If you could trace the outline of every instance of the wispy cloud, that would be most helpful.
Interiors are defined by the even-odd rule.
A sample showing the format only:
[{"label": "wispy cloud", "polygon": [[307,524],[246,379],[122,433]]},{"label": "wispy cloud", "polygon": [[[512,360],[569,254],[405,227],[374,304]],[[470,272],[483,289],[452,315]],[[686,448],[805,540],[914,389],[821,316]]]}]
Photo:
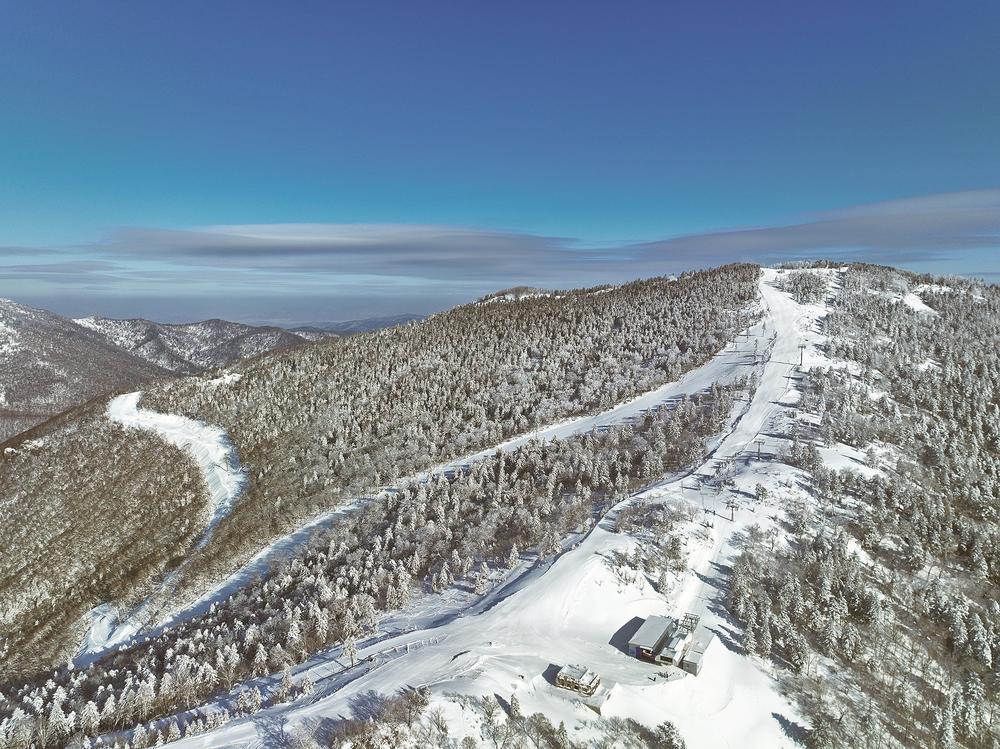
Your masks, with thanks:
[{"label": "wispy cloud", "polygon": [[292,225],[253,225],[209,227],[187,231],[136,228],[120,229],[94,249],[108,257],[164,260],[196,265],[277,271],[281,273],[318,273],[438,280],[488,280],[518,277],[533,271],[548,277],[551,271],[568,270],[582,258],[569,239],[442,226],[296,224]]},{"label": "wispy cloud", "polygon": [[976,267],[947,269],[990,276],[1000,270],[1000,188],[902,199],[815,215],[787,225],[743,228],[597,248],[566,237],[432,225],[273,224],[212,226],[181,230],[135,227],[118,229],[102,241],[61,251],[0,248],[0,296],[25,296],[18,291],[33,286],[38,296],[75,286],[111,295],[157,297],[161,306],[171,299],[257,300],[262,319],[268,306],[287,308],[290,298],[329,299],[340,315],[356,316],[362,299],[381,313],[408,310],[426,312],[505,286],[520,284],[560,286],[590,285],[737,261],[771,262],[817,257],[915,266],[947,260],[974,262]]},{"label": "wispy cloud", "polygon": [[551,280],[591,273],[595,282],[616,276],[743,260],[772,261],[820,255],[904,263],[941,258],[954,251],[1000,245],[1000,188],[911,198],[867,205],[815,216],[806,221],[782,226],[742,228],[592,249],[570,238],[442,226],[412,225],[341,225],[317,224],[216,226],[186,231],[139,228],[121,229],[93,248],[98,252],[115,257],[148,258],[190,264],[275,270],[290,273],[342,273],[445,280],[509,281]]},{"label": "wispy cloud", "polygon": [[680,237],[634,245],[630,249],[637,252],[637,257],[647,261],[703,258],[712,262],[724,262],[736,259],[781,260],[791,257],[810,257],[822,255],[862,259],[874,262],[909,263],[943,258],[953,251],[1000,246],[1000,189],[934,195],[876,203],[821,215],[809,221],[783,226],[733,230]]},{"label": "wispy cloud", "polygon": [[82,282],[92,283],[99,281],[112,285],[118,280],[114,274],[121,266],[116,263],[102,260],[61,260],[50,263],[22,263],[0,264],[0,280],[21,281],[34,280],[54,284],[78,285]]}]

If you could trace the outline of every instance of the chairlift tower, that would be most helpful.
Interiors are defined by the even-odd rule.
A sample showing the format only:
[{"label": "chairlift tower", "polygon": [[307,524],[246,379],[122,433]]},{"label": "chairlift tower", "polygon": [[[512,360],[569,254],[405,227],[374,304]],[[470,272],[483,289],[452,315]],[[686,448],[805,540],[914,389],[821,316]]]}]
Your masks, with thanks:
[{"label": "chairlift tower", "polygon": [[700,622],[700,615],[691,612],[685,614],[677,629],[681,632],[686,632],[693,633]]},{"label": "chairlift tower", "polygon": [[735,499],[726,499],[726,505],[729,509],[729,520],[736,520],[736,507],[737,503]]}]

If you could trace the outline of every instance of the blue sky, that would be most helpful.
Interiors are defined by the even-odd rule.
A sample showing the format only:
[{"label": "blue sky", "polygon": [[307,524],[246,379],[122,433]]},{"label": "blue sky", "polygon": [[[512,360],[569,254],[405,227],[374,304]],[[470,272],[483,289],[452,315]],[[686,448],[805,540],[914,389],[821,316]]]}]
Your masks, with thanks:
[{"label": "blue sky", "polygon": [[[243,319],[318,320],[440,308],[510,284],[576,285],[667,272],[717,261],[843,254],[940,272],[1000,273],[1000,5],[993,3],[467,3],[7,2],[0,36],[0,295],[74,314],[144,315],[168,320],[213,315]],[[919,217],[920,233],[904,218]]]}]

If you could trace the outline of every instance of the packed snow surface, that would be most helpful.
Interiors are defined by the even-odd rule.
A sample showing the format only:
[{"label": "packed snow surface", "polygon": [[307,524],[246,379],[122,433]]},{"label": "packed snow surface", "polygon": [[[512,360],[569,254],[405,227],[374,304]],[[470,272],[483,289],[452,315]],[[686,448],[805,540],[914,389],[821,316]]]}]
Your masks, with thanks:
[{"label": "packed snow surface", "polygon": [[932,315],[936,316],[938,313],[924,302],[922,298],[916,293],[910,292],[903,296],[903,302],[914,311],[918,313]]}]

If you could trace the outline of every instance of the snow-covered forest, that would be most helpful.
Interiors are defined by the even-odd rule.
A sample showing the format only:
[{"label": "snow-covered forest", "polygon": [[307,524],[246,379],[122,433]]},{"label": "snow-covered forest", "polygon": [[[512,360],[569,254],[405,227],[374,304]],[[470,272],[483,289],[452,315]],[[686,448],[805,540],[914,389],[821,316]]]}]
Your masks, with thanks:
[{"label": "snow-covered forest", "polygon": [[[209,544],[185,569],[185,574],[210,581],[232,570],[278,533],[294,528],[309,516],[441,461],[493,444],[533,426],[615,402],[669,380],[713,355],[747,321],[757,270],[753,266],[733,266],[680,278],[642,281],[602,293],[568,292],[557,297],[462,307],[418,325],[317,344],[256,359],[221,381],[213,376],[164,384],[145,393],[142,405],[186,414],[228,427],[244,462],[252,466],[250,488]],[[24,665],[51,662],[73,635],[65,627],[93,606],[111,599],[129,607],[192,545],[205,495],[192,496],[192,478],[155,468],[170,456],[130,460],[128,453],[110,456],[101,447],[122,442],[94,410],[86,408],[79,417],[46,430],[43,460],[13,452],[0,458],[0,496],[22,520],[0,558],[13,601],[4,640],[20,655],[3,663],[8,674]],[[82,556],[98,548],[84,532],[91,525],[115,550],[99,565],[78,564],[73,555],[64,556],[66,568],[44,551],[46,540],[58,538],[65,550],[83,546]],[[77,506],[102,506],[103,513],[79,525]],[[32,644],[37,618],[52,622],[52,631]],[[145,484],[147,470],[155,471],[163,487],[154,493]],[[34,523],[47,512],[59,514],[60,522]],[[50,476],[35,477],[49,461],[57,465]],[[135,523],[150,530],[119,537]],[[178,508],[186,508],[177,523],[169,520]]]},{"label": "snow-covered forest", "polygon": [[[438,593],[453,585],[464,585],[483,595],[528,551],[541,560],[560,551],[572,534],[585,533],[603,512],[641,485],[704,457],[706,439],[720,429],[732,410],[739,383],[681,403],[674,409],[648,413],[638,425],[626,425],[568,440],[528,444],[512,453],[500,453],[466,471],[413,482],[379,495],[340,524],[316,536],[301,556],[288,560],[267,577],[230,597],[205,615],[83,669],[62,668],[4,695],[6,717],[0,728],[1,746],[59,746],[73,735],[92,736],[122,728],[142,727],[129,734],[131,747],[147,746],[162,738],[197,732],[204,722],[183,718],[148,721],[188,710],[250,678],[281,672],[320,649],[337,644],[353,665],[358,642],[369,638],[379,616],[405,605],[416,590]],[[294,696],[286,682],[262,696],[258,687],[240,692],[234,710],[242,714]]]},{"label": "snow-covered forest", "polygon": [[[199,421],[232,440],[250,484],[231,509],[215,518],[198,467],[152,432],[124,431],[106,418],[104,401],[77,411],[2,458],[0,472],[24,488],[11,495],[23,522],[0,579],[19,606],[3,621],[6,675],[0,690],[0,746],[223,746],[252,741],[307,747],[706,747],[738,739],[753,747],[991,747],[998,739],[1000,435],[1000,292],[986,283],[921,276],[878,266],[820,264],[776,270],[742,266],[597,290],[501,293],[412,326],[270,354],[234,368],[149,389],[140,403],[153,420]],[[614,644],[631,617],[695,612],[720,642],[700,676],[651,667]],[[96,604],[116,600],[133,607],[167,576],[147,629],[122,647],[64,664]],[[118,476],[115,511],[131,524],[113,552],[121,566],[101,563],[101,518],[73,521],[83,505],[40,501],[70,494],[85,503],[109,471]],[[555,686],[543,671],[569,661],[593,667],[606,681],[589,702]],[[275,538],[275,553],[251,575],[229,575]],[[210,602],[155,625],[203,592]],[[83,543],[94,545],[88,557],[56,553]],[[663,384],[662,396],[616,408]],[[45,493],[35,494],[35,471],[45,469]]]},{"label": "snow-covered forest", "polygon": [[[813,424],[804,423],[783,458],[809,472],[815,500],[787,509],[787,544],[762,535],[751,537],[732,574],[728,604],[745,629],[744,647],[758,657],[774,659],[788,670],[784,679],[804,705],[813,725],[808,744],[817,747],[898,746],[995,747],[1000,655],[1000,536],[998,531],[1000,448],[1000,294],[995,287],[951,278],[943,283],[881,267],[857,266],[843,272],[831,313],[823,320],[827,364],[808,371],[801,409],[817,415]],[[823,452],[839,444],[855,449],[861,467],[824,464]]]},{"label": "snow-covered forest", "polygon": [[[602,289],[469,305],[416,325],[277,353],[249,362],[228,375],[168,383],[145,392],[142,406],[183,413],[226,426],[250,470],[250,487],[198,557],[190,555],[208,518],[207,492],[191,464],[153,438],[110,424],[96,402],[49,424],[34,441],[20,443],[0,457],[2,499],[21,520],[5,528],[2,591],[14,605],[6,609],[2,640],[4,672],[9,678],[67,658],[86,625],[85,612],[110,600],[124,612],[137,605],[182,560],[194,579],[217,581],[278,533],[297,527],[306,518],[423,469],[541,425],[613,404],[669,380],[706,361],[753,318],[757,267],[729,266],[717,270]],[[553,543],[571,520],[563,518],[545,539],[534,537],[534,524],[521,529],[523,544]],[[642,470],[650,477],[659,469],[659,460],[648,456]],[[102,513],[86,513],[82,507],[102,506]]]},{"label": "snow-covered forest", "polygon": [[467,305],[414,325],[292,350],[235,368],[240,377],[221,387],[195,380],[180,381],[148,393],[144,402],[155,410],[178,413],[225,427],[239,447],[242,461],[253,467],[247,495],[217,532],[215,540],[188,569],[189,578],[212,577],[243,562],[258,549],[261,541],[296,527],[313,514],[437,464],[499,443],[509,437],[571,416],[605,408],[676,378],[706,361],[751,320],[758,268],[737,264],[673,279],[649,279],[610,289],[576,291]]}]

